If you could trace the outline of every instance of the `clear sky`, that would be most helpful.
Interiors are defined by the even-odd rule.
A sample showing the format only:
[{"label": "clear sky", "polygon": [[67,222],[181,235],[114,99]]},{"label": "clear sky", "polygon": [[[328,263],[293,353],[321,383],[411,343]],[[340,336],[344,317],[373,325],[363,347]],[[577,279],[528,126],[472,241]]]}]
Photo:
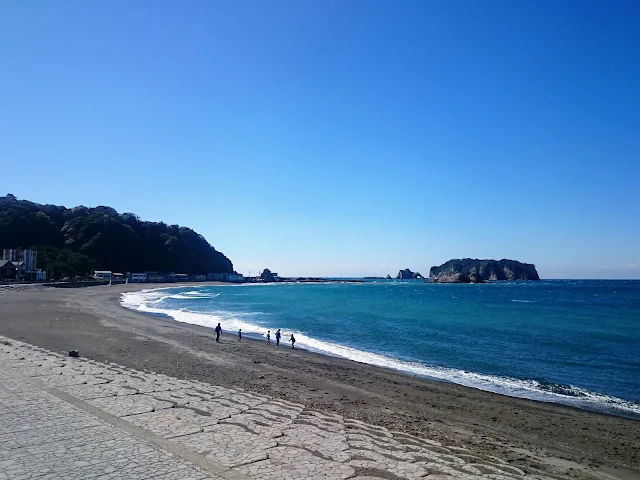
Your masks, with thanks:
[{"label": "clear sky", "polygon": [[536,264],[545,278],[640,278],[640,1],[380,1],[370,0],[210,1],[0,1],[0,192],[43,203],[86,206],[107,205],[149,220],[186,225],[198,231],[233,261],[237,271],[246,274],[267,267],[283,275],[355,276],[396,274],[401,267],[423,272],[454,257],[511,258]]}]

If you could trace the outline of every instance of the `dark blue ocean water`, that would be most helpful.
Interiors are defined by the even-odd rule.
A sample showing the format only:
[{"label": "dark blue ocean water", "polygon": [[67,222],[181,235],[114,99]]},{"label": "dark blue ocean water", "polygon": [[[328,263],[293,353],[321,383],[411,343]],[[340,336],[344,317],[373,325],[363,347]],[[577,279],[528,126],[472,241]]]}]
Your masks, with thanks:
[{"label": "dark blue ocean water", "polygon": [[235,335],[239,327],[246,334],[263,334],[281,327],[287,340],[292,331],[297,340],[296,346],[508,395],[561,403],[640,418],[640,281],[567,281],[503,282],[472,285],[452,285],[430,284],[417,281],[382,281],[362,283],[278,284],[230,286],[193,286],[131,293],[123,295],[123,305],[140,310],[167,314],[179,321],[213,327],[220,321],[226,333]]}]

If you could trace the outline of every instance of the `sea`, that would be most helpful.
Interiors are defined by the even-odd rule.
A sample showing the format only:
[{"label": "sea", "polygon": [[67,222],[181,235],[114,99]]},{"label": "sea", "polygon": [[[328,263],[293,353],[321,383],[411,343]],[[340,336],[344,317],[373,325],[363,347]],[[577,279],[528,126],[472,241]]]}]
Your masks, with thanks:
[{"label": "sea", "polygon": [[604,280],[554,280],[534,282],[499,282],[483,284],[435,284],[412,280],[377,280],[360,283],[347,282],[250,284],[214,286],[184,286],[124,293],[121,300],[122,306],[144,312],[166,315],[177,321],[214,328],[220,321],[224,335],[236,335],[239,328],[247,336],[264,337],[268,330],[282,329],[284,343],[294,334],[298,348],[400,371],[407,374],[440,380],[510,396],[564,404],[580,408],[640,419],[640,281]]}]

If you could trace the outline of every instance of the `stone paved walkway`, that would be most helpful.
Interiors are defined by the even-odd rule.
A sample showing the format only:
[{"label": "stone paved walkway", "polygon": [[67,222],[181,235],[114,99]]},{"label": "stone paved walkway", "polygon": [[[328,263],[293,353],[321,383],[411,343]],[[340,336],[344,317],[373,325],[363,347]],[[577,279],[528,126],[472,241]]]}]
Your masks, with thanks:
[{"label": "stone paved walkway", "polygon": [[328,479],[393,480],[422,478],[437,479],[447,478],[509,480],[519,478],[549,480],[546,476],[529,475],[495,457],[479,457],[466,450],[333,415],[310,410],[301,405],[194,381],[179,380],[159,374],[136,371],[114,364],[104,364],[81,358],[68,357],[0,336],[0,479],[67,479],[72,478],[127,479]]},{"label": "stone paved walkway", "polygon": [[58,479],[81,478],[118,479],[194,479],[221,478],[206,474],[193,464],[103,422],[96,417],[66,402],[8,374],[0,372],[0,479]]}]

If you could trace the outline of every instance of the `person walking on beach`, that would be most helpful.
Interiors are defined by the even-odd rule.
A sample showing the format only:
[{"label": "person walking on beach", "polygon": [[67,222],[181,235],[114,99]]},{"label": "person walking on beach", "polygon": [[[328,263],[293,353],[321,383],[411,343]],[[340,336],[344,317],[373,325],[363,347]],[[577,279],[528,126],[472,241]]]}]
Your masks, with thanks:
[{"label": "person walking on beach", "polygon": [[241,341],[242,337],[242,332],[240,328],[238,331],[238,341]]},{"label": "person walking on beach", "polygon": [[281,334],[280,329],[278,329],[275,335],[276,341],[276,346],[279,347],[280,337],[281,339]]},{"label": "person walking on beach", "polygon": [[270,339],[271,335],[270,337],[270,331],[268,331],[267,334],[267,344],[270,345],[271,345]]},{"label": "person walking on beach", "polygon": [[215,329],[216,337],[216,342],[220,343],[219,342],[220,334],[221,334],[222,330],[220,323],[218,323]]},{"label": "person walking on beach", "polygon": [[290,340],[292,343],[292,349],[295,349],[295,342],[296,342],[295,338],[293,334],[291,334]]}]

